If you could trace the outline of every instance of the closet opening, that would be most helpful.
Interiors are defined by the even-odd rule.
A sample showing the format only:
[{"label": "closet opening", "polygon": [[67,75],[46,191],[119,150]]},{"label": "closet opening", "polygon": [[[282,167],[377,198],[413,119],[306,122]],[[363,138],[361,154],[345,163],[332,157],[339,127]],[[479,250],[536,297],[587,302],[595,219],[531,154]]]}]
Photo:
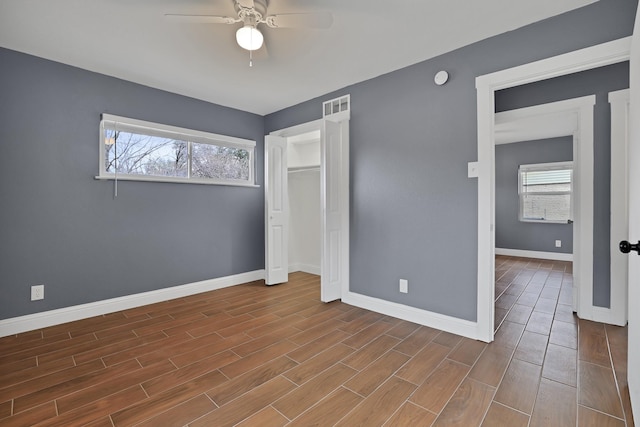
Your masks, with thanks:
[{"label": "closet opening", "polygon": [[287,282],[291,271],[320,275],[320,300],[326,302],[341,299],[349,290],[349,111],[340,111],[330,117],[272,132],[265,136],[265,280],[267,286]]},{"label": "closet opening", "polygon": [[289,236],[288,245],[289,273],[302,272],[320,276],[321,272],[321,206],[320,131],[314,131],[287,138],[287,164],[289,215]]}]

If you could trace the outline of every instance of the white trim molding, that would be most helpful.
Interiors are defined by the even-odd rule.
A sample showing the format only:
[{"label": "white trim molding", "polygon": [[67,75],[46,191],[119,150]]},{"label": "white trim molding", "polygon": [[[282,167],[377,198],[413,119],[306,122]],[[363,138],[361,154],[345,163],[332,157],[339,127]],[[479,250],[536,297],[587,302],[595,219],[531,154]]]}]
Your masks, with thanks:
[{"label": "white trim molding", "polygon": [[609,101],[611,108],[611,171],[610,194],[611,198],[610,219],[610,248],[611,252],[610,281],[610,321],[605,322],[621,326],[626,325],[628,317],[628,267],[629,255],[621,253],[617,248],[620,241],[628,239],[629,233],[628,200],[629,184],[628,159],[630,100],[630,89],[609,92]]},{"label": "white trim molding", "polygon": [[88,318],[183,297],[224,288],[264,279],[264,270],[256,270],[254,271],[181,285],[132,295],[120,297],[79,305],[12,318],[0,320],[0,337],[7,336],[69,322]]},{"label": "white trim molding", "polygon": [[323,119],[318,119],[313,121],[270,132],[270,135],[273,135],[287,138],[318,131],[319,132],[322,126]]},{"label": "white trim molding", "polygon": [[[598,45],[481,76],[476,78],[477,97],[478,167],[478,266],[477,311],[478,330],[483,341],[493,342],[494,324],[495,209],[495,91],[621,62],[630,60],[631,36]],[[587,301],[587,295],[580,295],[580,304],[587,302],[591,305],[593,301]],[[583,160],[583,164],[589,163],[589,156]],[[574,257],[579,256],[574,245]],[[588,203],[589,199],[583,199],[580,203]],[[592,238],[592,230],[588,233]]]},{"label": "white trim molding", "polygon": [[516,257],[538,259],[552,260],[563,261],[573,261],[573,254],[569,253],[546,252],[540,251],[521,250],[515,249],[499,248],[495,248],[495,255],[511,256]]},{"label": "white trim molding", "polygon": [[527,128],[544,127],[545,122],[554,123],[560,132],[552,136],[572,136],[573,173],[572,188],[571,217],[574,221],[573,232],[573,301],[573,309],[583,318],[590,318],[587,313],[591,313],[591,302],[593,298],[593,236],[593,185],[594,107],[596,103],[595,94],[582,97],[564,100],[495,114],[496,130],[496,145],[500,127],[510,126],[514,129],[522,130],[526,140],[534,139]]},{"label": "white trim molding", "polygon": [[352,292],[348,292],[342,296],[342,302],[351,305],[386,315],[437,329],[466,337],[472,339],[481,339],[479,336],[476,322],[469,321],[397,303],[375,298]]}]

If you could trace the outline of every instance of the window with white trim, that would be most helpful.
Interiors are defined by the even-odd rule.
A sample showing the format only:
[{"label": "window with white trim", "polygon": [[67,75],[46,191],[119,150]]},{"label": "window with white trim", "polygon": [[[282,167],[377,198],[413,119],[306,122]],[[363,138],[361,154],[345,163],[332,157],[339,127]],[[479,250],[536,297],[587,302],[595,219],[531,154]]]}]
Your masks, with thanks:
[{"label": "window with white trim", "polygon": [[519,196],[520,202],[519,217],[520,221],[531,222],[568,223],[572,218],[573,162],[558,162],[554,163],[520,165],[518,174],[519,178]]},{"label": "window with white trim", "polygon": [[100,124],[100,166],[99,179],[131,180],[255,186],[255,141],[193,130],[106,114],[103,114]]}]

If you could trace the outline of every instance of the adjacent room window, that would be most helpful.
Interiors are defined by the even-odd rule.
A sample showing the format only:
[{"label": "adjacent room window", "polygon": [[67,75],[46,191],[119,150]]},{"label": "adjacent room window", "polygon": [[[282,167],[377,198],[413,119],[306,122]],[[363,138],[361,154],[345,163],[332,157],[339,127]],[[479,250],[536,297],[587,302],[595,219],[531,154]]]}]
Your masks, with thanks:
[{"label": "adjacent room window", "polygon": [[255,141],[192,130],[138,120],[103,114],[100,127],[100,173],[98,178],[172,182],[186,182],[202,184],[254,185],[255,167]]},{"label": "adjacent room window", "polygon": [[520,165],[519,174],[520,221],[535,222],[568,223],[572,218],[572,186],[573,162],[559,162],[555,163]]}]

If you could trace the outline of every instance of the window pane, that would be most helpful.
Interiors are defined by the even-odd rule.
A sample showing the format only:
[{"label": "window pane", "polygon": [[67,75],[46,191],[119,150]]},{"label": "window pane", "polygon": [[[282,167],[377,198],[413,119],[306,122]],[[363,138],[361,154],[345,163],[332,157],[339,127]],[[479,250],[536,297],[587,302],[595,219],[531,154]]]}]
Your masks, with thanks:
[{"label": "window pane", "polygon": [[197,178],[223,179],[244,180],[249,180],[250,176],[250,154],[248,150],[244,149],[217,146],[210,144],[192,143],[192,177]]},{"label": "window pane", "polygon": [[570,217],[571,194],[557,195],[535,195],[527,194],[522,196],[523,206],[523,213],[522,211],[523,220],[537,220],[560,221],[567,221]]},{"label": "window pane", "polygon": [[552,169],[550,170],[526,170],[522,171],[522,192],[560,192],[571,191],[571,181],[572,169]]},{"label": "window pane", "polygon": [[168,138],[118,131],[111,129],[105,129],[104,149],[105,153],[105,172],[110,173],[141,175],[187,177],[187,142]]},{"label": "window pane", "polygon": [[530,193],[553,192],[571,192],[571,182],[568,183],[543,184],[527,185],[523,185],[522,190],[523,193]]}]

